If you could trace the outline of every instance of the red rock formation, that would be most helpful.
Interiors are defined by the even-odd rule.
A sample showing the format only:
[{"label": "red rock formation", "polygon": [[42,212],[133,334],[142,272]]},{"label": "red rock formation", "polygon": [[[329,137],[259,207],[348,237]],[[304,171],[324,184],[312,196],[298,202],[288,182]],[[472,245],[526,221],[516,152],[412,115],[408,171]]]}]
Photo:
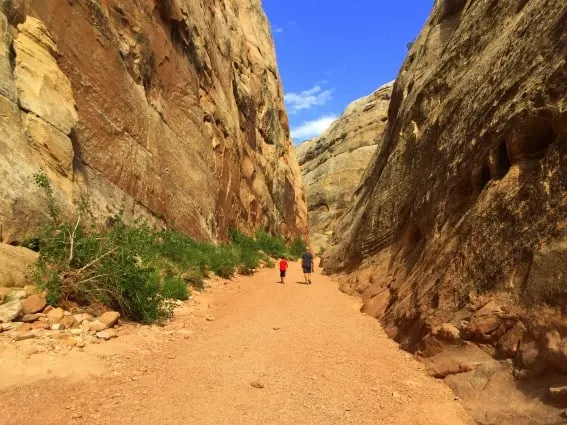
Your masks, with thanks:
[{"label": "red rock formation", "polygon": [[9,175],[1,184],[7,194],[0,202],[3,241],[19,240],[31,231],[45,202],[29,182],[29,175],[42,168],[52,180],[58,198],[69,213],[80,196],[87,193],[96,215],[102,220],[123,207],[126,217],[139,216],[153,217],[194,237],[212,240],[223,239],[231,225],[249,231],[264,228],[290,237],[307,234],[307,215],[299,168],[294,157],[269,25],[258,0],[192,2],[184,0],[73,0],[17,0],[4,3],[6,18],[3,24],[0,63],[0,104],[7,112],[0,116],[0,148],[5,152],[0,162],[0,173]]}]

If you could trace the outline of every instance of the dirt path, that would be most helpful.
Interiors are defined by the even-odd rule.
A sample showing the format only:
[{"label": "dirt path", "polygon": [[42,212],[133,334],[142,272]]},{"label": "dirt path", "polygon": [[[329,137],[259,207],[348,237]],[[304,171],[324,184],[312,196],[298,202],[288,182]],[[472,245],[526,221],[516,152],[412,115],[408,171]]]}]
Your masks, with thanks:
[{"label": "dirt path", "polygon": [[[359,313],[359,301],[340,293],[329,278],[317,275],[312,286],[297,284],[301,277],[298,264],[292,264],[287,285],[279,285],[276,270],[263,270],[252,277],[241,277],[227,285],[221,285],[195,297],[194,301],[179,309],[174,320],[164,328],[125,326],[118,339],[103,344],[87,346],[82,353],[75,349],[29,355],[29,346],[0,346],[0,424],[20,425],[29,424],[168,424],[321,424],[456,425],[473,423],[445,385],[425,375],[422,366],[388,339],[375,320]],[[262,390],[249,385],[255,380],[264,385]]]}]

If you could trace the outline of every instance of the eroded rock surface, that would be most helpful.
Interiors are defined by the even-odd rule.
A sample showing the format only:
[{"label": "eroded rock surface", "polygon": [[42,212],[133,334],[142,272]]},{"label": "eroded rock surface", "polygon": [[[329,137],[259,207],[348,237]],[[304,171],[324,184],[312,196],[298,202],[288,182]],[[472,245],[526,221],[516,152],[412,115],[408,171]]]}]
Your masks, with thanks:
[{"label": "eroded rock surface", "polygon": [[389,83],[381,87],[373,93],[350,104],[338,120],[320,137],[306,141],[297,147],[296,151],[306,189],[312,245],[316,252],[326,247],[341,214],[346,210],[363,173],[376,150],[387,122],[387,114],[393,83]]},{"label": "eroded rock surface", "polygon": [[270,29],[259,0],[220,0],[201,2],[182,0],[125,0],[15,0],[2,3],[4,14],[0,15],[0,171],[3,195],[0,199],[1,238],[6,242],[17,242],[32,234],[46,209],[44,195],[31,183],[31,175],[41,170],[50,178],[63,213],[72,216],[77,200],[87,194],[94,214],[102,222],[121,209],[126,218],[145,216],[201,239],[222,240],[232,225],[248,232],[263,228],[289,237],[307,234],[307,214],[299,168],[293,152]]},{"label": "eroded rock surface", "polygon": [[381,318],[390,334],[407,349],[431,356],[443,350],[443,342],[431,332],[445,322],[455,327],[464,339],[474,341],[494,357],[514,357],[512,368],[519,380],[567,371],[566,326],[564,313],[567,309],[567,102],[567,0],[437,1],[426,25],[412,47],[395,84],[388,114],[389,122],[385,134],[348,211],[343,216],[335,232],[333,247],[323,260],[329,272],[344,272],[342,289],[363,295],[365,312]]}]

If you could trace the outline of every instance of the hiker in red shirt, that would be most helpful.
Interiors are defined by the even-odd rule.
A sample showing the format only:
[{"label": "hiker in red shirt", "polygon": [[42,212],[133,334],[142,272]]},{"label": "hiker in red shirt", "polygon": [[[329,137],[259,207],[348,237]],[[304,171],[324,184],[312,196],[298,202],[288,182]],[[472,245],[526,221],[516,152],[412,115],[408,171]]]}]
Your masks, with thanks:
[{"label": "hiker in red shirt", "polygon": [[285,284],[285,280],[286,272],[288,267],[288,263],[286,259],[283,257],[282,257],[279,263],[280,269],[280,273],[281,283],[284,284]]}]

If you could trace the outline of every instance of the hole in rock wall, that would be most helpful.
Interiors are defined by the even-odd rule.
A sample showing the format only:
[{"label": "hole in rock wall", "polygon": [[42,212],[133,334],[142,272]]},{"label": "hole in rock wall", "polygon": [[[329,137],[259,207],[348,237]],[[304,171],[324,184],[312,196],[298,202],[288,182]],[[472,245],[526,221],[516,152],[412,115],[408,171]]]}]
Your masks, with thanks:
[{"label": "hole in rock wall", "polygon": [[511,167],[511,163],[508,154],[505,141],[501,139],[498,143],[495,149],[491,153],[490,159],[491,165],[491,178],[496,179],[500,179],[504,177],[507,173]]},{"label": "hole in rock wall", "polygon": [[480,192],[487,186],[491,179],[491,175],[489,165],[483,164],[484,165],[473,173],[473,186],[476,191]]},{"label": "hole in rock wall", "polygon": [[506,143],[506,148],[509,154],[510,162],[513,164],[525,159],[538,159],[544,156],[548,148],[555,140],[556,136],[551,123],[546,120],[540,120],[534,119],[518,127],[510,136]]}]

